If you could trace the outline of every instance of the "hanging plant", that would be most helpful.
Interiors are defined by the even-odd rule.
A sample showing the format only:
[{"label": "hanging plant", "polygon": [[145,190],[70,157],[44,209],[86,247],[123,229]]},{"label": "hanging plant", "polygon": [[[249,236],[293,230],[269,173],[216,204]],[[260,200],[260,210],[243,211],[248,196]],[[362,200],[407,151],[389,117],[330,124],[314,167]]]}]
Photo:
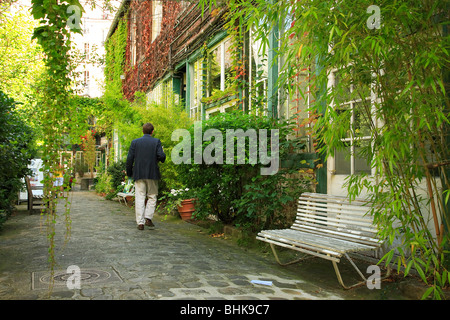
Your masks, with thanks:
[{"label": "hanging plant", "polygon": [[[59,191],[59,187],[54,183],[58,175],[59,165],[59,152],[69,129],[70,117],[72,113],[70,99],[72,82],[69,76],[71,68],[69,53],[71,43],[70,38],[70,32],[81,33],[81,29],[69,29],[67,25],[69,18],[74,19],[73,15],[68,16],[73,10],[74,6],[79,9],[74,11],[80,16],[75,16],[76,20],[81,18],[82,5],[76,0],[62,1],[54,0],[32,0],[32,14],[35,19],[40,21],[40,26],[35,28],[32,39],[36,39],[44,52],[44,62],[47,71],[42,89],[38,98],[38,103],[41,108],[41,118],[43,146],[42,154],[44,178],[44,193],[47,210],[43,210],[42,215],[46,217],[47,235],[49,243],[49,260],[51,272],[51,279],[53,279],[54,268],[56,264],[55,255],[55,228],[57,217],[57,200],[55,196]],[[66,242],[70,235],[70,224],[71,226],[69,202],[65,202]],[[64,187],[68,192],[68,185]]]}]

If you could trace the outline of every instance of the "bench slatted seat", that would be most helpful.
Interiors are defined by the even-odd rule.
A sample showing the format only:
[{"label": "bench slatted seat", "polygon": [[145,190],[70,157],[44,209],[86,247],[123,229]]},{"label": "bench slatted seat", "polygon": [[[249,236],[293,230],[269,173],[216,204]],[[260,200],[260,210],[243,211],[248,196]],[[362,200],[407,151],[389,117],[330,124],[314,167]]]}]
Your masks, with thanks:
[{"label": "bench slatted seat", "polygon": [[[315,256],[332,261],[339,282],[346,290],[366,283],[366,279],[347,253],[375,250],[381,247],[383,243],[378,237],[378,232],[373,222],[367,202],[361,199],[354,200],[350,203],[346,197],[332,195],[312,193],[303,193],[298,200],[297,216],[290,229],[264,230],[258,233],[256,239],[269,243],[277,262],[283,266],[301,261],[305,257],[283,264],[278,257],[275,246],[285,247],[304,253],[308,256]],[[351,286],[346,286],[343,281],[337,264],[344,255],[364,280]],[[390,269],[388,265],[387,277],[390,273]]]}]

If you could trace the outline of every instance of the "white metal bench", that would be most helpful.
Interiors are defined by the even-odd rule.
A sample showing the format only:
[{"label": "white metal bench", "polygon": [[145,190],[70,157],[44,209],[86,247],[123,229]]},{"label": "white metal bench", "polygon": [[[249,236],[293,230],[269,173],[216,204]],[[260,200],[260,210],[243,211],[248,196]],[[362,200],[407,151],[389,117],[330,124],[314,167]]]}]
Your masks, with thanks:
[{"label": "white metal bench", "polygon": [[[365,201],[360,199],[349,202],[346,197],[312,193],[304,193],[299,197],[296,220],[290,229],[270,230],[264,230],[258,233],[257,239],[269,243],[277,262],[283,266],[303,260],[304,257],[284,264],[279,260],[276,250],[275,245],[299,251],[305,254],[323,258],[332,261],[339,282],[346,290],[366,283],[367,280],[349,256],[348,253],[378,249],[384,243],[378,237],[377,229],[373,224],[371,215],[367,214],[370,210]],[[351,286],[344,285],[337,263],[339,263],[342,256],[345,256],[364,280]],[[390,269],[388,265],[388,271],[385,277],[389,276]]]},{"label": "white metal bench", "polygon": [[130,189],[130,191],[126,192],[121,192],[117,193],[117,196],[119,200],[119,204],[120,203],[123,201],[125,205],[128,205],[127,202],[126,198],[129,196],[135,197],[135,191],[134,184]]}]

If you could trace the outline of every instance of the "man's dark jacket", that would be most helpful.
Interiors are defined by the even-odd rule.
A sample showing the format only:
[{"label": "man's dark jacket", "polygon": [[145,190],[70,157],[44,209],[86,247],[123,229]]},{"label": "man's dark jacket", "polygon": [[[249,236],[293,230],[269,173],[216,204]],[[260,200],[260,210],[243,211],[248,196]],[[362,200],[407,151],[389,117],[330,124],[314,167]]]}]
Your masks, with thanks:
[{"label": "man's dark jacket", "polygon": [[158,161],[165,162],[166,156],[162,148],[161,141],[158,139],[153,137],[149,134],[145,134],[141,137],[132,141],[128,154],[126,164],[127,177],[133,177],[134,180],[149,179],[160,180],[161,177],[158,165]]}]

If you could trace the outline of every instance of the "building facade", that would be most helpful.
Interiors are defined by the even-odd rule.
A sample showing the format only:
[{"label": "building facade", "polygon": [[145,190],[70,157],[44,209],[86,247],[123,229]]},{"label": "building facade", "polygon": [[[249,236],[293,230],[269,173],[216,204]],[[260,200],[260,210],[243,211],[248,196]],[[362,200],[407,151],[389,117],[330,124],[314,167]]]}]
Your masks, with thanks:
[{"label": "building facade", "polygon": [[[142,92],[146,94],[148,102],[154,102],[159,104],[182,103],[193,120],[197,121],[207,119],[219,113],[239,108],[247,112],[251,110],[282,119],[296,118],[298,129],[294,135],[302,137],[307,147],[302,152],[302,159],[307,158],[308,168],[313,168],[312,160],[317,157],[313,152],[312,144],[306,133],[305,127],[300,125],[307,116],[308,99],[299,99],[286,91],[275,86],[279,75],[277,64],[283,63],[282,59],[275,64],[269,64],[271,54],[276,47],[276,41],[271,48],[265,48],[250,29],[237,41],[226,28],[226,19],[227,7],[225,2],[217,2],[217,6],[203,12],[199,1],[145,1],[123,0],[107,36],[107,41],[112,39],[119,32],[121,22],[126,24],[127,38],[124,55],[122,80],[121,84],[124,97],[131,102],[136,92]],[[121,158],[119,135],[117,131],[113,138],[116,151],[116,160]],[[299,74],[296,80],[305,82],[306,74]],[[239,71],[235,69],[237,58],[242,67]],[[246,88],[237,86],[238,81],[247,83]]]},{"label": "building facade", "polygon": [[[81,33],[72,33],[72,53],[78,63],[77,67],[74,71],[75,78],[73,90],[79,96],[89,98],[99,98],[103,95],[104,89],[104,67],[102,60],[105,54],[105,41],[117,8],[121,3],[116,0],[112,0],[109,7],[92,6],[89,1],[81,1],[84,10],[78,25],[81,29]],[[106,163],[109,146],[109,141],[104,133],[96,133],[96,162],[95,166],[99,166],[101,162]],[[70,158],[70,154],[73,154],[72,161],[80,166],[86,167],[86,162],[82,151],[77,147],[72,146],[74,150],[62,153],[60,161],[62,164]],[[92,117],[86,120],[94,131],[96,124],[96,119]]]}]

